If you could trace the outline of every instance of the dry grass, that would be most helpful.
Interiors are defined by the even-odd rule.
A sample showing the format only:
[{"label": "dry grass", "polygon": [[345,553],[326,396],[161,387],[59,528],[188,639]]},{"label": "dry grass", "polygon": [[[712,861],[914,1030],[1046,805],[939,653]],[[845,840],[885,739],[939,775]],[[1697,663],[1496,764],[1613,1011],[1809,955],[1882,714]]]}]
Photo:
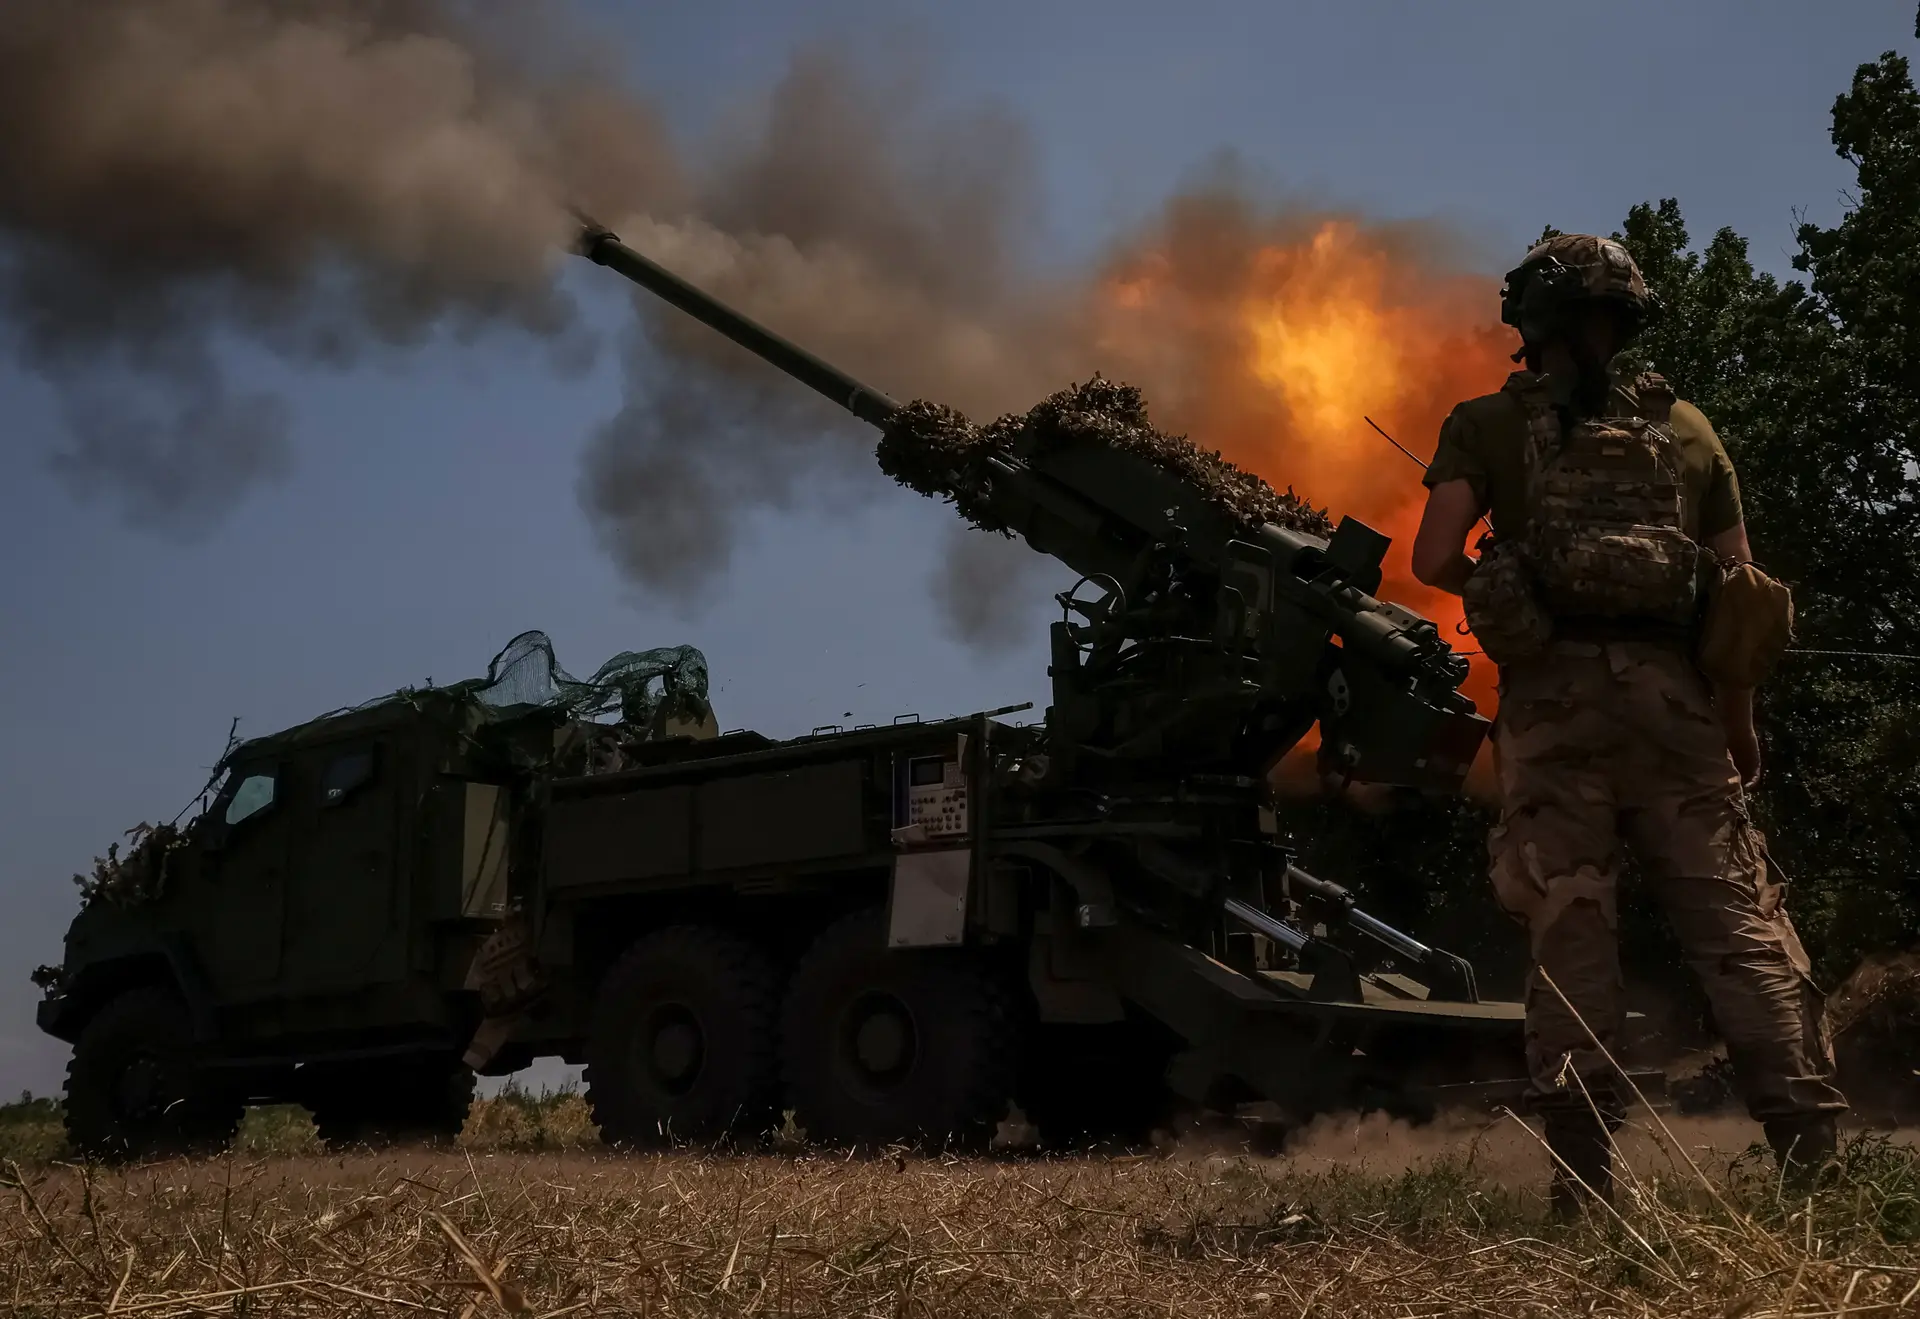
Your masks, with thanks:
[{"label": "dry grass", "polygon": [[1621,1215],[1569,1230],[1547,1228],[1536,1194],[1546,1164],[1530,1134],[1514,1122],[1413,1132],[1379,1123],[1327,1123],[1287,1160],[1258,1159],[1195,1139],[1154,1154],[1074,1159],[889,1157],[853,1160],[806,1150],[735,1157],[613,1154],[595,1144],[578,1098],[509,1096],[480,1105],[456,1149],[321,1154],[296,1111],[256,1113],[228,1157],[104,1170],[51,1161],[9,1163],[0,1228],[0,1293],[19,1315],[357,1314],[920,1315],[1364,1316],[1489,1315],[1857,1316],[1920,1312],[1920,1179],[1911,1149],[1880,1137],[1854,1137],[1843,1182],[1811,1204],[1782,1204],[1762,1162],[1736,1153],[1739,1124],[1691,1124],[1665,1153],[1657,1130],[1630,1136]]}]

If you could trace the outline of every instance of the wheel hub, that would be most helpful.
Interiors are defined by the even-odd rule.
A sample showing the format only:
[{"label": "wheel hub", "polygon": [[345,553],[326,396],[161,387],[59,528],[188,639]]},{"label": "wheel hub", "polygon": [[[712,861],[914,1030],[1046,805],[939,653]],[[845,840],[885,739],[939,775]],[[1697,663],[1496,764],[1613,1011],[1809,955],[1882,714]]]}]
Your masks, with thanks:
[{"label": "wheel hub", "polygon": [[896,1084],[912,1071],[917,1055],[917,1037],[912,1016],[905,1003],[892,994],[873,992],[860,996],[849,1014],[845,1039],[847,1060],[864,1083],[877,1088]]},{"label": "wheel hub", "polygon": [[158,1058],[143,1053],[129,1062],[119,1075],[114,1091],[115,1107],[122,1118],[135,1121],[151,1120],[164,1106],[164,1070]]},{"label": "wheel hub", "polygon": [[676,1095],[686,1093],[698,1079],[704,1060],[704,1035],[696,1018],[683,1005],[670,1005],[657,1010],[650,1018],[645,1061],[647,1072],[661,1089]]}]

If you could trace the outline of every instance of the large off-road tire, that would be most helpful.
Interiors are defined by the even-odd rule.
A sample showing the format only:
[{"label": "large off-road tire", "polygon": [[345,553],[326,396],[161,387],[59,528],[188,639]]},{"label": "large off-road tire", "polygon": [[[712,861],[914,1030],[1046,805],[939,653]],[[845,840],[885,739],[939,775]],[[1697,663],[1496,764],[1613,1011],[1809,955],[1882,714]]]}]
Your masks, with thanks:
[{"label": "large off-road tire", "polygon": [[1911,1061],[1920,1051],[1920,951],[1869,955],[1826,999],[1826,1025],[1831,1035],[1838,1085],[1858,1115],[1868,1118],[1874,1125],[1909,1126],[1920,1120],[1920,1081]]},{"label": "large off-road tire", "polygon": [[1144,1145],[1171,1114],[1172,1097],[1164,1078],[1172,1048],[1161,1032],[1139,1022],[1121,1022],[1108,1025],[1037,1025],[1029,1032],[1017,1097],[1022,1112],[1037,1131],[1041,1147],[1052,1150],[1105,1144]]},{"label": "large off-road tire", "polygon": [[83,1028],[68,1069],[64,1120],[69,1144],[80,1154],[114,1160],[151,1155],[199,1152],[226,1147],[233,1137],[242,1115],[242,1105],[195,1066],[191,1024],[185,1005],[168,988],[147,987],[128,990],[104,1005]]},{"label": "large off-road tire", "polygon": [[474,1098],[475,1075],[457,1060],[441,1054],[418,1054],[345,1063],[313,1065],[303,1087],[303,1099],[322,1141],[331,1148],[404,1142],[438,1143],[453,1140],[463,1128]]},{"label": "large off-road tire", "polygon": [[967,1149],[983,1147],[991,1138],[1012,1097],[1016,1034],[999,970],[970,950],[888,951],[883,914],[873,909],[847,918],[823,931],[802,958],[789,985],[781,1016],[782,1065],[788,1099],[797,1123],[811,1140],[868,1148],[904,1143]]},{"label": "large off-road tire", "polygon": [[775,1040],[779,979],[766,954],[745,938],[725,930],[682,925],[658,931],[635,941],[609,972],[599,989],[587,1046],[586,1084],[589,1105],[604,1141],[618,1145],[648,1147],[677,1142],[755,1141],[766,1134],[778,1117],[778,1075]]}]

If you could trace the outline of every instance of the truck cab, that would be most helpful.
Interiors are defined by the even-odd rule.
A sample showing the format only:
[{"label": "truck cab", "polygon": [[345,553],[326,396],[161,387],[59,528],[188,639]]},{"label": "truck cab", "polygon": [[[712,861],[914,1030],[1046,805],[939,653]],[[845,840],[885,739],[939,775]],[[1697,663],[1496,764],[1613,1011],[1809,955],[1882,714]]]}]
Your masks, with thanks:
[{"label": "truck cab", "polygon": [[67,1102],[70,1138],[79,1150],[101,1153],[225,1141],[247,1101],[292,1100],[308,1105],[324,1137],[343,1138],[376,1130],[425,1134],[459,1130],[474,1081],[458,1060],[479,1013],[463,979],[475,950],[506,915],[511,855],[531,765],[546,762],[564,718],[543,706],[490,707],[469,690],[450,688],[407,693],[231,747],[187,824],[140,830],[123,856],[117,848],[96,864],[37,1016],[43,1030],[75,1045]]}]

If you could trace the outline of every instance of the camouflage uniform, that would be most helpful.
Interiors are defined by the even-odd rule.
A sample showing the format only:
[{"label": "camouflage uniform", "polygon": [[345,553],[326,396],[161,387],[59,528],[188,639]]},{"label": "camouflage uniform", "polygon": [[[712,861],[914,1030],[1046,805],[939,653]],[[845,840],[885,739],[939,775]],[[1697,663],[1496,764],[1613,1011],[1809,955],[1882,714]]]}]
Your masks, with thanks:
[{"label": "camouflage uniform", "polygon": [[[1504,805],[1489,841],[1493,884],[1500,904],[1526,928],[1534,968],[1527,989],[1527,1048],[1533,1102],[1544,1111],[1588,1108],[1587,1090],[1605,1113],[1618,1115],[1625,1097],[1615,1093],[1616,1075],[1588,1035],[1613,1050],[1625,1020],[1617,941],[1617,891],[1623,845],[1637,857],[1704,987],[1752,1115],[1775,1131],[1846,1106],[1832,1082],[1832,1056],[1807,959],[1783,905],[1785,886],[1750,815],[1709,685],[1692,662],[1689,628],[1670,620],[1556,618],[1546,650],[1502,663],[1493,745]],[[1525,401],[1543,378],[1522,372],[1502,392],[1463,403],[1447,420],[1427,484],[1467,479],[1507,542],[1523,537],[1532,508],[1526,453],[1542,409]],[[1738,489],[1731,465],[1703,414],[1668,394],[1648,402],[1649,376],[1631,385],[1616,380],[1603,413],[1608,418],[1648,418],[1668,428],[1686,537],[1702,542],[1741,524]],[[1646,300],[1639,275],[1616,244],[1570,236],[1537,249],[1586,272],[1590,295]]]},{"label": "camouflage uniform", "polygon": [[1614,1048],[1624,1020],[1623,991],[1617,948],[1617,892],[1622,843],[1633,850],[1704,988],[1753,1117],[1763,1121],[1846,1107],[1832,1083],[1833,1059],[1806,956],[1784,907],[1784,884],[1752,822],[1707,685],[1684,650],[1663,642],[1554,642],[1547,653],[1503,669],[1493,743],[1504,805],[1488,844],[1497,899],[1527,930],[1534,967],[1527,991],[1527,1052],[1536,1104],[1585,1103],[1573,1075],[1606,1099],[1613,1072],[1545,977],[1550,977],[1602,1043]]}]

